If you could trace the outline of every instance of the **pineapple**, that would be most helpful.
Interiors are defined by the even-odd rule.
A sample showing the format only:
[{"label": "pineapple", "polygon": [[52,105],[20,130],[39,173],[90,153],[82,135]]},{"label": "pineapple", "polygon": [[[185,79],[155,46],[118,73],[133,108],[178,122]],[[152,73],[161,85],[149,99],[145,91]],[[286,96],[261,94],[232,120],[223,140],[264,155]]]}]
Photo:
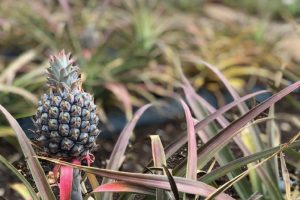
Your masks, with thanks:
[{"label": "pineapple", "polygon": [[49,87],[49,92],[41,97],[35,117],[36,134],[38,134],[37,140],[45,153],[51,156],[58,158],[68,159],[76,157],[81,157],[88,154],[95,145],[96,139],[100,132],[97,125],[98,125],[99,119],[96,114],[96,107],[93,98],[90,94],[83,91],[80,75],[79,67],[74,64],[74,60],[70,58],[70,53],[66,54],[62,51],[56,55],[50,57],[50,66],[47,70],[47,84]]}]

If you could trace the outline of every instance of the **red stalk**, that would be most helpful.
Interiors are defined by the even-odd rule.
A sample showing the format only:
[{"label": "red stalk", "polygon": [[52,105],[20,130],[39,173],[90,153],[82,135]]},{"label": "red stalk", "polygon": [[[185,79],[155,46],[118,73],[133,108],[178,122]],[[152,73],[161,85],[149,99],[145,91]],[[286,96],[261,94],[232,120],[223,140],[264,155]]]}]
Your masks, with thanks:
[{"label": "red stalk", "polygon": [[[73,167],[65,166],[61,166],[60,171],[60,182],[59,186],[60,192],[60,200],[70,200],[71,198],[72,187],[73,179]],[[77,159],[75,159],[71,162],[74,164],[80,165],[80,161]]]}]

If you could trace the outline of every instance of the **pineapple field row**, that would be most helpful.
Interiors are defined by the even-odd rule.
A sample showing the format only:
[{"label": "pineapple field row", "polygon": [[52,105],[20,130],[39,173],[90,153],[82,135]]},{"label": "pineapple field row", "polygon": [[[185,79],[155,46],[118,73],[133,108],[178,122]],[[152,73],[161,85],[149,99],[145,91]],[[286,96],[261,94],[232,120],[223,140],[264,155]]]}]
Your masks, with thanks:
[{"label": "pineapple field row", "polygon": [[125,200],[129,199],[158,200],[211,200],[300,200],[300,132],[300,70],[300,37],[299,32],[300,0],[276,0],[270,1],[248,0],[235,1],[231,0],[124,0],[87,1],[71,0],[30,0],[14,1],[2,0],[0,7],[0,199],[49,200]]}]

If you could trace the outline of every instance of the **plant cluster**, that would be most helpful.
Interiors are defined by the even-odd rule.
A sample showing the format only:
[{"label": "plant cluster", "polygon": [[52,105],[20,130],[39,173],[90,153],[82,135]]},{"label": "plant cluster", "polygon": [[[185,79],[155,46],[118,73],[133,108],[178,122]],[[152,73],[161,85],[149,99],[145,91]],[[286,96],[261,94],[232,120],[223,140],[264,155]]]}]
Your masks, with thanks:
[{"label": "plant cluster", "polygon": [[[285,36],[292,31],[290,25],[284,33],[275,31],[270,34],[265,33],[279,26],[272,21],[279,15],[290,22],[299,14],[294,10],[283,11],[276,7],[276,11],[270,11],[272,18],[263,22],[231,9],[224,5],[244,6],[228,0],[218,4],[202,1],[161,2],[157,1],[65,1],[25,1],[15,3],[7,1],[0,2],[0,25],[3,30],[0,48],[0,109],[9,124],[1,121],[0,136],[18,148],[24,157],[35,183],[30,182],[4,155],[0,155],[0,162],[19,178],[22,187],[15,189],[26,199],[57,199],[58,195],[52,191],[56,185],[60,188],[59,198],[63,200],[74,199],[93,199],[98,200],[121,199],[218,199],[222,200],[245,199],[299,199],[299,149],[299,115],[292,113],[277,113],[276,103],[298,109],[299,105],[295,97],[300,86],[298,64],[300,57],[290,50],[300,39],[295,36],[292,41]],[[158,134],[150,135],[152,159],[144,171],[128,172],[121,170],[138,122],[147,110],[154,107],[160,109],[162,105],[157,103],[164,96],[175,100],[184,117],[186,130],[166,146]],[[121,107],[128,122],[119,135],[104,169],[90,166],[95,159],[91,154],[100,131],[98,125],[99,118],[103,123],[107,123],[106,111],[113,107]],[[22,116],[34,115],[36,141],[30,141],[16,119]],[[56,164],[52,170],[55,181],[49,184],[50,178],[41,165],[41,160]],[[283,137],[279,121],[296,129],[285,129],[293,136]],[[207,100],[200,92],[204,90],[217,97],[217,102]],[[78,67],[70,56],[63,51],[56,53],[60,49],[67,49],[73,52],[77,60]],[[255,13],[261,13],[261,4],[254,4]],[[253,104],[262,95],[270,97]],[[48,86],[49,92],[38,98],[46,90],[42,85]],[[49,67],[45,58],[52,54]],[[262,86],[270,90],[257,89],[256,86]],[[27,100],[21,102],[18,95]],[[83,73],[79,73],[79,66]]]}]

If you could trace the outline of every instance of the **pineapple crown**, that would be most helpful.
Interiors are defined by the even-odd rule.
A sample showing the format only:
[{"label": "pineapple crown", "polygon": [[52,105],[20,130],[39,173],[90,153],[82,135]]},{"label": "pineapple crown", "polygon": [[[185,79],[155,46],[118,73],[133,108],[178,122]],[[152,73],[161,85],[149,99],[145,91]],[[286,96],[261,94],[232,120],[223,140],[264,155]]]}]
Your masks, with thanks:
[{"label": "pineapple crown", "polygon": [[80,75],[80,71],[79,67],[75,64],[75,60],[72,58],[70,53],[66,54],[64,50],[62,50],[56,55],[54,55],[50,56],[50,66],[47,70],[47,83],[53,93],[60,93],[65,91],[69,92],[74,91],[81,90],[81,84],[82,86]]}]

